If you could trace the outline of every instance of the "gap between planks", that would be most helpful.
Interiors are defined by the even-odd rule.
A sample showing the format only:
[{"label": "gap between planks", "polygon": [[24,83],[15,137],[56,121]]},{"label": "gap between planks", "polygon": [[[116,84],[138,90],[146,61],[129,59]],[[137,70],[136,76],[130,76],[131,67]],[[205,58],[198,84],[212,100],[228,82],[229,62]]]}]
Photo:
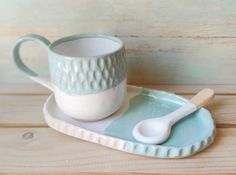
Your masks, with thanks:
[{"label": "gap between planks", "polygon": [[[129,84],[132,85],[139,86],[141,87],[154,89],[167,91],[182,95],[189,95],[197,93],[199,91],[204,88],[210,88],[214,90],[217,95],[236,95],[236,84],[226,85],[221,84],[211,85],[199,85],[201,84],[195,85],[191,84],[187,85],[181,85],[171,84],[167,85],[163,84]],[[0,95],[47,95],[51,93],[51,91],[40,85],[35,83],[0,83]]]},{"label": "gap between planks", "polygon": [[[0,126],[0,128],[49,128],[49,127],[46,123],[44,124],[27,124],[29,125],[25,124],[9,124],[1,123]],[[236,124],[216,124],[216,128],[236,128]]]},{"label": "gap between planks", "polygon": [[[28,96],[22,95],[0,95],[0,127],[5,128],[46,128],[48,127],[44,120],[42,109],[43,105],[48,95],[26,95]],[[216,122],[216,126],[219,128],[236,128],[236,95],[226,96],[220,95],[216,95],[215,99],[206,107],[212,114]],[[192,95],[184,95],[182,96],[188,99],[192,97]]]}]

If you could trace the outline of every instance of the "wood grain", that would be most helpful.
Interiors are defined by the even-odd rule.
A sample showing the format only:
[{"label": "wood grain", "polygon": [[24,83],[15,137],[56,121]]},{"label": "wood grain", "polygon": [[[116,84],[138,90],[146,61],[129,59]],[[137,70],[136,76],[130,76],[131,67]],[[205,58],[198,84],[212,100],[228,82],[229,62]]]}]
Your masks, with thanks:
[{"label": "wood grain", "polygon": [[[206,1],[182,0],[177,2],[173,0],[164,1],[160,0],[135,1],[131,0],[123,1],[111,1],[87,0],[69,1],[63,0],[59,1],[53,0],[47,3],[37,0],[27,1],[11,0],[13,1],[3,0],[0,3],[0,21],[3,25],[0,30],[1,36],[0,44],[1,48],[0,57],[0,82],[5,82],[26,83],[30,81],[17,70],[13,63],[11,50],[15,39],[22,35],[30,33],[36,33],[41,34],[47,37],[52,41],[62,36],[78,33],[105,33],[119,36],[124,40],[127,47],[127,54],[129,65],[129,83],[136,84],[155,84],[178,85],[189,84],[200,85],[204,84],[211,85],[220,85],[224,84],[231,85],[236,85],[235,53],[236,47],[236,19],[235,1],[231,0],[212,0]],[[42,74],[48,76],[46,56],[46,51],[35,44],[27,44],[22,48],[22,53],[27,63]]]},{"label": "wood grain", "polygon": [[42,96],[38,95],[32,96],[25,96],[19,95],[21,96],[9,95],[11,96],[5,95],[1,95],[0,98],[0,107],[1,105],[0,112],[0,127],[7,127],[5,126],[12,127],[22,127],[26,126],[31,127],[36,127],[47,126],[45,122],[44,123],[44,119],[42,111],[43,104],[48,96]]},{"label": "wood grain", "polygon": [[236,12],[235,8],[236,4],[235,0],[197,0],[181,0],[177,1],[173,0],[169,0],[165,1],[161,0],[126,0],[116,1],[106,0],[102,1],[98,0],[79,0],[75,1],[71,0],[51,0],[46,3],[42,1],[38,0],[23,1],[19,0],[0,0],[0,23],[5,25],[1,26],[0,33],[4,35],[18,36],[27,33],[38,33],[46,35],[66,35],[74,33],[96,32],[115,34],[126,36],[146,36],[179,37],[197,37],[201,36],[208,37],[236,37]]},{"label": "wood grain", "polygon": [[[127,50],[128,70],[128,82],[132,84],[152,84],[181,85],[236,85],[236,61],[235,57],[236,43],[236,38],[207,38],[180,38],[140,37],[136,38],[132,37],[126,37],[121,39],[123,39],[126,45]],[[3,52],[0,52],[0,82],[19,83],[24,83],[31,82],[31,80],[27,79],[16,67],[13,62],[11,50],[12,50],[15,37],[3,37],[0,41],[0,47],[2,44]],[[48,72],[47,58],[46,51],[37,44],[27,43],[22,49],[23,60],[31,67],[45,76],[49,77]]]},{"label": "wood grain", "polygon": [[[43,104],[48,96],[46,95],[0,95],[0,127],[47,127],[47,124],[45,123],[42,111]],[[221,95],[217,95],[215,98],[207,107],[212,114],[215,120],[218,127],[236,127],[236,96]],[[193,95],[184,95],[184,97],[190,99]]]},{"label": "wood grain", "polygon": [[218,129],[216,140],[213,145],[204,151],[190,158],[173,160],[155,159],[147,158],[129,154],[110,149],[97,145],[79,140],[59,133],[49,128],[5,128],[0,130],[0,168],[1,172],[29,173],[52,172],[70,173],[73,172],[85,172],[96,173],[107,172],[125,173],[129,172],[144,173],[186,173],[190,174],[217,173],[232,173],[236,171],[236,149],[235,145],[236,129]]}]

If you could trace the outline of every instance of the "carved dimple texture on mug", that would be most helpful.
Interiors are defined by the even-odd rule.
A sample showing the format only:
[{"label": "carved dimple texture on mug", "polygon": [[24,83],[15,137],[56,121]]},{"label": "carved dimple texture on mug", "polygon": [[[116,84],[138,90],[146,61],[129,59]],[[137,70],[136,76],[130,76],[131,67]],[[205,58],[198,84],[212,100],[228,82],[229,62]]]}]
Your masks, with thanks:
[{"label": "carved dimple texture on mug", "polygon": [[125,52],[123,48],[121,50],[110,56],[99,57],[91,58],[64,58],[59,55],[51,54],[49,59],[49,63],[52,83],[65,93],[73,95],[78,94],[85,94],[96,93],[113,87],[119,84],[126,76],[126,65]]}]

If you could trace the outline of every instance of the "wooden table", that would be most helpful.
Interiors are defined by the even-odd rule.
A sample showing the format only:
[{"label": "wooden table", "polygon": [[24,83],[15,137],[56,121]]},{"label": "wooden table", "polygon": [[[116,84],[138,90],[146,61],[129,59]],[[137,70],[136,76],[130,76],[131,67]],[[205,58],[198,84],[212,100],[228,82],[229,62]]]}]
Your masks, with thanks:
[{"label": "wooden table", "polygon": [[[215,100],[207,107],[213,115],[217,126],[217,133],[215,142],[207,149],[189,158],[181,159],[158,159],[148,158],[117,151],[61,134],[48,127],[44,121],[42,110],[42,106],[48,95],[47,92],[39,94],[29,88],[29,91],[21,93],[21,88],[17,87],[19,92],[15,93],[3,86],[0,88],[5,89],[5,93],[1,93],[0,100],[0,172],[23,173],[47,173],[52,174],[77,173],[84,174],[91,173],[95,174],[114,173],[124,174],[135,173],[143,173],[180,174],[185,173],[189,174],[220,173],[236,173],[236,97],[232,87],[227,88],[219,86],[211,86],[217,93]],[[205,86],[163,86],[147,86],[153,88],[162,89],[178,93],[188,98]]]}]

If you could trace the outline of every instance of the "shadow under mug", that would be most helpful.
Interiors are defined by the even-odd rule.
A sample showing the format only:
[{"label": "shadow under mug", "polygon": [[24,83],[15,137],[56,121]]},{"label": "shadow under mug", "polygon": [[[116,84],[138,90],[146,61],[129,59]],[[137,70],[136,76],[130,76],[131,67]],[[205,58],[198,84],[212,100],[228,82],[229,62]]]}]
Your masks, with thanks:
[{"label": "shadow under mug", "polygon": [[[33,34],[20,37],[16,42],[13,51],[13,55],[15,63],[19,69],[27,75],[31,79],[43,85],[54,92],[56,103],[64,113],[74,118],[86,121],[93,121],[102,119],[117,111],[123,103],[126,93],[126,82],[127,72],[125,54],[125,49],[122,41],[115,37],[105,35],[93,34],[74,35],[59,39],[51,43],[46,38]],[[49,66],[51,81],[44,79],[24,64],[20,56],[20,45],[26,41],[34,41],[40,44],[47,49],[48,54]]]}]

